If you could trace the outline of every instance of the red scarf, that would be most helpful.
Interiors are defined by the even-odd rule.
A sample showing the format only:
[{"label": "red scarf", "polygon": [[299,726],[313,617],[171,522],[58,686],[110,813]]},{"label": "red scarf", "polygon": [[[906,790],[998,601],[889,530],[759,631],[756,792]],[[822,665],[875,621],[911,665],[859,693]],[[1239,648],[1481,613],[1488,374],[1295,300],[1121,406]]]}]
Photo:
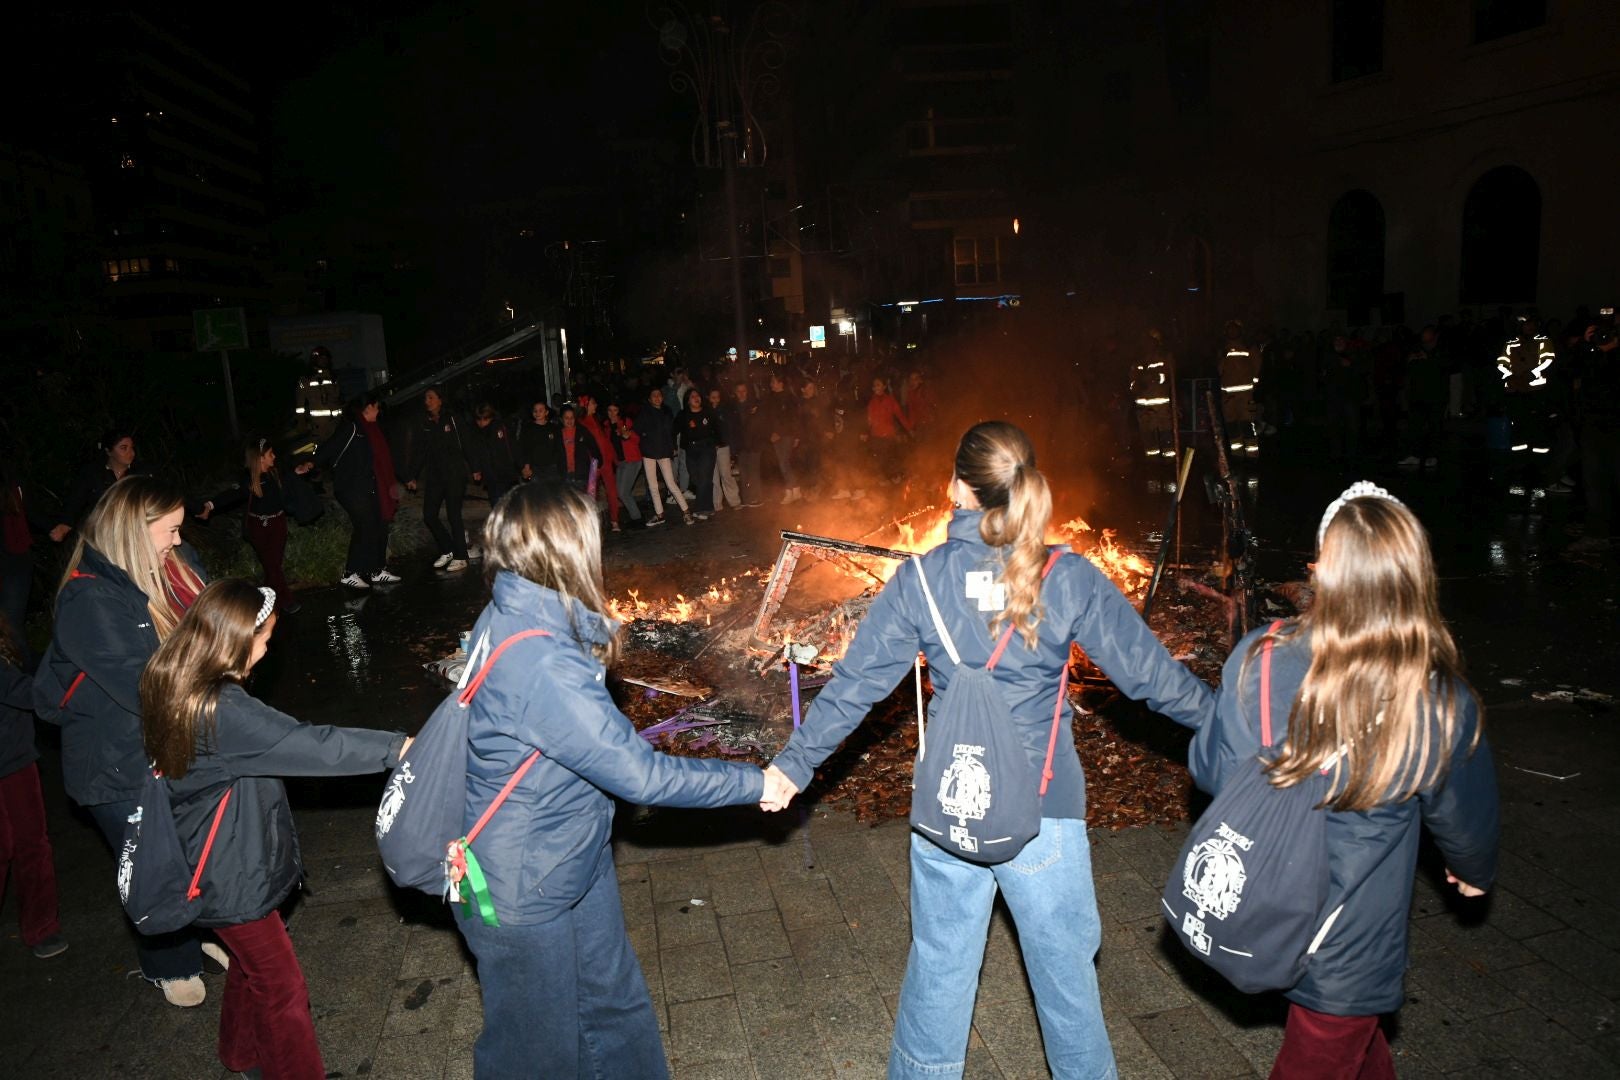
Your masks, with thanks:
[{"label": "red scarf", "polygon": [[385,524],[394,520],[398,505],[394,492],[397,481],[393,460],[386,436],[377,422],[361,420],[360,426],[370,445],[381,518]]},{"label": "red scarf", "polygon": [[577,434],[580,429],[576,426],[572,429],[562,429],[561,435],[566,457],[566,471],[571,477],[575,470],[575,451],[577,439]]},{"label": "red scarf", "polygon": [[192,585],[181,572],[180,556],[171,553],[165,561],[165,575],[171,598],[177,614],[183,614],[196,600],[199,590]]},{"label": "red scarf", "polygon": [[22,490],[19,484],[8,493],[0,510],[0,547],[6,554],[19,555],[29,552],[32,541],[24,507]]}]

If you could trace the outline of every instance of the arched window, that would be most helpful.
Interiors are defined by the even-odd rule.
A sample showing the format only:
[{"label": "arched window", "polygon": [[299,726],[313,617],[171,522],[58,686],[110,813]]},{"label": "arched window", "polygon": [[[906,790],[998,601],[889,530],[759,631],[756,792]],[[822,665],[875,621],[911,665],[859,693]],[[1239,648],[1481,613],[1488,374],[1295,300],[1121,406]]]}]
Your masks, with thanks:
[{"label": "arched window", "polygon": [[1385,217],[1378,199],[1365,190],[1353,190],[1340,197],[1330,211],[1327,242],[1327,290],[1329,307],[1346,309],[1352,323],[1366,321],[1368,311],[1380,303],[1384,291]]},{"label": "arched window", "polygon": [[1539,185],[1526,171],[1514,166],[1500,166],[1485,173],[1473,184],[1464,203],[1462,221],[1460,302],[1464,303],[1526,303],[1536,300],[1541,204]]}]

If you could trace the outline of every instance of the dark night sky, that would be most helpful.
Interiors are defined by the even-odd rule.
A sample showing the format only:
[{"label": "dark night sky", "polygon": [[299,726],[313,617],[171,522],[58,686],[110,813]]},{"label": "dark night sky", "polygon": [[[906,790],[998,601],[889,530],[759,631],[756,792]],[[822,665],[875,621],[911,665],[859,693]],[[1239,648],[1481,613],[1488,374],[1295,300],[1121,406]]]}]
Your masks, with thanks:
[{"label": "dark night sky", "polygon": [[681,139],[692,105],[671,90],[656,50],[656,37],[638,4],[570,5],[487,0],[473,4],[419,4],[414,12],[385,19],[342,18],[331,37],[311,36],[333,47],[323,55],[311,50],[295,67],[270,66],[262,76],[272,103],[271,171],[279,188],[301,189],[341,203],[431,205],[516,196],[543,187],[595,181],[615,169],[604,140],[616,136]]}]

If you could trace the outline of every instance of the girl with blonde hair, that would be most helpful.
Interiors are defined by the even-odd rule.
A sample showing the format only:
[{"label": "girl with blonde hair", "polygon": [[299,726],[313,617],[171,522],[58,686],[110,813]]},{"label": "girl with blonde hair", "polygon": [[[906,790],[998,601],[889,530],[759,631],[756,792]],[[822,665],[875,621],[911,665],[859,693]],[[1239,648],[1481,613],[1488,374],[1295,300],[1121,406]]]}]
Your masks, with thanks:
[{"label": "girl with blonde hair", "polygon": [[274,591],[237,579],[224,579],[206,587],[173,633],[157,649],[140,680],[144,748],[155,768],[168,780],[176,829],[191,867],[199,864],[205,844],[210,846],[195,902],[198,926],[212,928],[231,955],[218,1029],[220,1062],[235,1073],[255,1070],[265,1080],[319,1080],[326,1075],[313,1025],[305,980],[278,908],[304,877],[295,829],[281,776],[344,776],[378,772],[396,765],[411,740],[396,732],[304,724],[251,697],[242,684],[266,653],[276,622]]},{"label": "girl with blonde hair", "polygon": [[[1053,739],[1072,724],[1064,683],[1072,641],[1080,644],[1122,691],[1185,725],[1197,727],[1213,715],[1212,692],[1167,653],[1123,595],[1085,558],[1057,558],[1044,542],[1052,511],[1051,493],[1025,432],[1006,422],[983,422],[966,431],[957,448],[949,490],[956,509],[944,544],[902,565],[878,596],[805,721],[767,771],[766,810],[779,809],[810,782],[815,770],[880,700],[908,675],[920,649],[926,655],[938,707],[948,701],[956,665],[930,611],[925,581],[963,665],[983,667],[1004,631],[1013,631],[993,673],[1028,757],[1027,784],[1038,791],[1051,742],[1049,785],[1044,788],[1039,832],[1012,860],[989,866],[966,860],[915,830],[911,837],[911,947],[897,1011],[889,1077],[961,1076],[990,913],[1000,890],[1019,930],[1051,1074],[1061,1080],[1113,1077],[1116,1069],[1103,1020],[1094,962],[1101,938],[1086,832],[1084,778],[1072,739]],[[916,798],[932,797],[919,782]]]},{"label": "girl with blonde hair", "polygon": [[[90,813],[115,852],[121,846],[126,818],[136,807],[147,761],[141,743],[139,680],[145,665],[203,588],[204,578],[194,553],[179,537],[186,510],[181,491],[164,481],[144,476],[128,476],[109,487],[83,523],[56,596],[53,636],[34,681],[34,707],[42,718],[62,727],[62,764],[66,794]],[[204,999],[201,950],[195,933],[182,932],[136,938],[141,971],[174,1005],[195,1006]]]},{"label": "girl with blonde hair", "polygon": [[738,763],[670,757],[653,750],[618,709],[603,682],[617,651],[618,625],[609,618],[601,574],[601,527],[593,498],[566,486],[530,484],[513,489],[496,505],[485,526],[486,571],[491,577],[493,597],[474,625],[469,670],[479,670],[493,650],[504,649],[470,704],[466,827],[475,823],[531,754],[539,752],[477,839],[478,854],[498,926],[474,914],[456,922],[478,962],[485,1024],[474,1050],[475,1075],[483,1080],[532,1075],[563,1080],[586,1076],[655,1080],[668,1074],[651,998],[625,928],[610,840],[615,798],[646,805],[709,807],[759,802],[764,786],[759,768]]},{"label": "girl with blonde hair", "polygon": [[1189,765],[1198,786],[1215,794],[1260,752],[1261,655],[1270,647],[1270,712],[1288,717],[1286,738],[1268,768],[1272,784],[1285,788],[1324,775],[1329,885],[1322,934],[1301,981],[1286,993],[1290,1003],[1284,1041],[1271,1075],[1280,1080],[1378,1080],[1396,1075],[1378,1019],[1403,1003],[1408,920],[1421,827],[1427,824],[1448,864],[1447,879],[1464,897],[1479,897],[1494,879],[1499,826],[1496,778],[1476,696],[1465,679],[1457,647],[1439,611],[1436,574],[1426,532],[1411,511],[1383,489],[1364,481],[1352,486],[1330,505],[1319,526],[1314,603],[1301,617],[1254,631],[1238,644],[1226,664],[1215,722],[1199,731],[1191,749]]}]

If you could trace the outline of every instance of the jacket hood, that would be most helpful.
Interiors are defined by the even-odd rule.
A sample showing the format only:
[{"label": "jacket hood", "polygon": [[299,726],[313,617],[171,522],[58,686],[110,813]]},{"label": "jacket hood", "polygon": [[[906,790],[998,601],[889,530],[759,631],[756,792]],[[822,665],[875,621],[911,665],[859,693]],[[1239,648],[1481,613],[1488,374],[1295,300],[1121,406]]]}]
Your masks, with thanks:
[{"label": "jacket hood", "polygon": [[105,581],[110,585],[142,592],[127,573],[92,546],[86,544],[83,549],[78,572]]},{"label": "jacket hood", "polygon": [[947,537],[951,540],[971,542],[983,546],[987,546],[981,536],[980,527],[984,514],[982,510],[959,509],[953,510],[947,531]]},{"label": "jacket hood", "polygon": [[590,610],[578,599],[564,597],[554,590],[541,586],[510,571],[497,572],[493,588],[493,604],[504,614],[528,617],[549,626],[570,628],[580,643],[589,646],[605,645],[619,628],[618,622]]}]

